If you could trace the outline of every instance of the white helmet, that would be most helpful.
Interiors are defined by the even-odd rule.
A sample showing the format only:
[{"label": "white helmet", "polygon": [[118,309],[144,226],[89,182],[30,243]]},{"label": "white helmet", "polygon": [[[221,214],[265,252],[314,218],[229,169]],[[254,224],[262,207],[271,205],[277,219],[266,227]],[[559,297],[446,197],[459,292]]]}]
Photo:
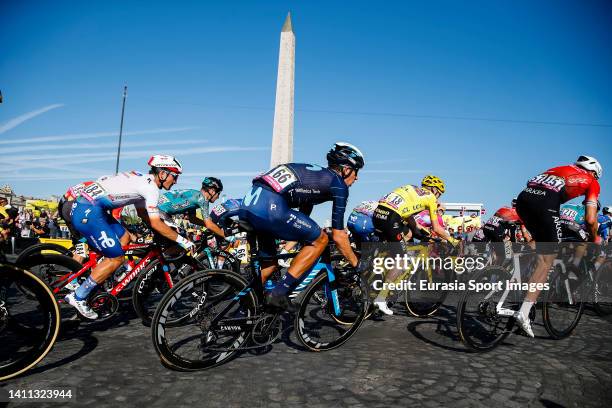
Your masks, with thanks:
[{"label": "white helmet", "polygon": [[596,178],[598,179],[601,177],[603,170],[601,165],[595,157],[580,155],[575,163],[575,164],[580,167],[586,170],[590,171],[594,171],[596,174]]},{"label": "white helmet", "polygon": [[148,160],[148,165],[153,168],[163,169],[172,172],[176,174],[182,174],[182,167],[179,161],[175,157],[168,155],[154,155]]}]

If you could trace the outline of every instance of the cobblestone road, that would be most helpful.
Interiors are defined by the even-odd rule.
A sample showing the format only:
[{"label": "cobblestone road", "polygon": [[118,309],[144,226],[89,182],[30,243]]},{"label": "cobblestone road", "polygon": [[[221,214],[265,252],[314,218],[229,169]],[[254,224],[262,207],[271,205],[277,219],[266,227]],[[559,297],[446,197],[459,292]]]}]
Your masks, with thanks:
[{"label": "cobblestone road", "polygon": [[[612,406],[612,322],[587,311],[574,336],[557,342],[549,339],[541,325],[535,327],[537,339],[512,334],[504,345],[489,353],[475,354],[467,351],[457,337],[453,310],[443,309],[436,318],[415,319],[400,315],[388,317],[383,321],[367,321],[353,338],[341,348],[323,353],[302,351],[291,336],[260,355],[247,353],[223,366],[208,371],[187,373],[171,371],[161,365],[153,350],[149,329],[142,325],[129,311],[112,327],[94,330],[82,324],[77,330],[65,334],[42,364],[26,376],[1,384],[4,389],[34,389],[68,386],[77,388],[78,406],[115,407],[128,403],[132,406],[280,407],[285,406],[334,407],[341,406],[426,406],[483,407],[487,406],[532,407],[567,407]],[[58,406],[57,403],[31,403],[32,406]],[[11,406],[25,406],[13,402]]]}]

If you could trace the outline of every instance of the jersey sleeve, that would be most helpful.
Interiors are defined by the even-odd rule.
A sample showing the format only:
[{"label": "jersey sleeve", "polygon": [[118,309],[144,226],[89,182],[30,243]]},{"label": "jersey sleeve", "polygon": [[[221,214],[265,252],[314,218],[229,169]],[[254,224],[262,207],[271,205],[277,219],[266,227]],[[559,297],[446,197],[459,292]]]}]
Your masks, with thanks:
[{"label": "jersey sleeve", "polygon": [[343,181],[336,177],[330,188],[332,199],[333,206],[332,207],[332,228],[335,229],[340,230],[344,229],[344,216],[347,204],[348,198],[348,187]]},{"label": "jersey sleeve", "polygon": [[585,204],[589,202],[593,202],[596,206],[599,197],[600,191],[600,186],[598,181],[596,180],[592,180],[594,181],[590,184],[585,193]]},{"label": "jersey sleeve", "polygon": [[159,211],[158,204],[160,197],[160,191],[153,181],[149,179],[144,179],[141,187],[138,192],[143,197],[144,205],[146,210],[149,215],[159,215]]}]

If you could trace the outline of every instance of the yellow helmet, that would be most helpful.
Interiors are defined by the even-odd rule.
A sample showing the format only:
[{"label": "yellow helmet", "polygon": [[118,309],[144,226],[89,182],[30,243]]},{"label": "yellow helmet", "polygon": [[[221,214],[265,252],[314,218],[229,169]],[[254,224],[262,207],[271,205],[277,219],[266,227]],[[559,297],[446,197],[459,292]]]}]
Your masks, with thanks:
[{"label": "yellow helmet", "polygon": [[438,177],[433,175],[426,175],[422,180],[422,184],[421,182],[422,187],[438,188],[437,189],[441,192],[439,193],[444,193],[445,191],[445,185],[443,181]]}]

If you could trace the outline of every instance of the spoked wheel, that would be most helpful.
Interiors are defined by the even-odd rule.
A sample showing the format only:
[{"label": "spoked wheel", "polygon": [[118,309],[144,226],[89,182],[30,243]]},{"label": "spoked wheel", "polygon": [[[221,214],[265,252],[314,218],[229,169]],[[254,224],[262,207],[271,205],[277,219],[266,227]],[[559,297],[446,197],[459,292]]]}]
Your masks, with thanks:
[{"label": "spoked wheel", "polygon": [[[498,315],[496,308],[504,292],[504,288],[499,290],[481,291],[465,291],[457,307],[457,325],[460,336],[464,344],[473,351],[488,351],[493,349],[505,339],[511,331],[514,324],[514,317]],[[495,283],[509,279],[510,275],[507,271],[495,268],[485,270],[475,278],[475,283]]]},{"label": "spoked wheel", "polygon": [[0,382],[23,373],[37,364],[49,353],[57,338],[60,327],[60,315],[58,306],[50,290],[40,279],[30,272],[5,265],[0,265]]},{"label": "spoked wheel", "polygon": [[[448,293],[446,290],[436,289],[440,283],[449,283],[452,276],[452,271],[444,269],[437,270],[419,269],[410,277],[410,281],[415,282],[417,290],[405,290],[405,303],[409,313],[416,317],[427,317],[435,313],[440,307],[446,298]],[[420,290],[423,285],[427,290]]]},{"label": "spoked wheel", "polygon": [[587,280],[586,273],[581,273],[581,276],[571,276],[565,272],[558,266],[553,273],[549,280],[550,284],[542,309],[544,326],[551,337],[555,339],[562,339],[571,335],[578,324],[584,310],[584,301],[591,282]]},{"label": "spoked wheel", "polygon": [[[193,274],[182,280],[163,297],[155,313],[152,323],[152,337],[155,348],[163,363],[170,368],[189,371],[204,369],[221,364],[234,356],[249,339],[252,327],[251,321],[256,312],[256,299],[251,291],[245,290],[247,283],[233,272],[226,270],[208,270]],[[226,288],[221,295],[218,291],[215,296],[207,296],[210,291],[215,292],[218,287]]]},{"label": "spoked wheel", "polygon": [[357,275],[351,278],[345,278],[335,282],[333,286],[337,289],[334,295],[326,272],[318,276],[308,287],[300,303],[300,307],[295,320],[296,335],[305,346],[314,351],[321,351],[333,349],[343,344],[355,333],[362,323],[369,309],[369,303],[367,283]]}]

